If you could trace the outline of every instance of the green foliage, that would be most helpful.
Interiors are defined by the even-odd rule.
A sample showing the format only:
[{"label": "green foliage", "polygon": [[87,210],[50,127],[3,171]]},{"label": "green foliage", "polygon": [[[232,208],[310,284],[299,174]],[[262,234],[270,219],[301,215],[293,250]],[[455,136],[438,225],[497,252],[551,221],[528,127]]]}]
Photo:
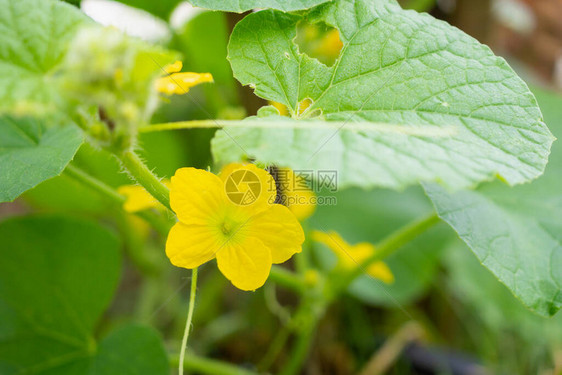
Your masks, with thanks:
[{"label": "green foliage", "polygon": [[546,357],[549,349],[562,346],[562,313],[550,318],[546,318],[533,313],[523,306],[504,285],[481,265],[476,257],[471,254],[463,244],[457,244],[446,250],[444,264],[449,273],[445,283],[452,296],[462,303],[462,311],[457,312],[470,331],[470,335],[479,357],[494,364],[493,373],[539,373],[548,369]]},{"label": "green foliage", "polygon": [[40,1],[34,0],[0,0],[0,36],[0,43],[2,47],[0,51],[0,112],[23,113],[27,115],[31,113],[40,114],[53,111],[63,106],[65,101],[57,88],[56,75],[58,65],[64,57],[69,43],[81,25],[90,24],[91,20],[76,8],[61,1],[49,0]]},{"label": "green foliage", "polygon": [[305,9],[314,7],[315,6],[333,0],[188,0],[192,5],[212,10],[216,10],[241,13],[256,8],[270,8],[285,11],[292,11]]},{"label": "green foliage", "polygon": [[110,334],[99,343],[97,354],[92,363],[88,375],[120,375],[124,374],[139,375],[169,375],[170,371],[167,356],[159,336],[153,329],[144,326],[134,325],[129,325],[116,330]]},{"label": "green foliage", "polygon": [[[426,186],[427,193],[432,200],[441,218],[451,225],[474,252],[482,263],[526,305],[543,315],[554,315],[562,306],[562,215],[562,149],[559,144],[555,144],[550,162],[544,176],[532,184],[511,188],[499,183],[485,185],[475,191],[466,191],[451,193],[437,186]],[[545,112],[555,134],[562,134],[562,114],[559,97],[541,94],[540,98],[548,108]]]},{"label": "green foliage", "polygon": [[102,313],[109,305],[119,279],[120,265],[119,243],[115,237],[104,229],[91,223],[55,217],[11,219],[0,224],[0,237],[4,239],[0,249],[2,260],[0,266],[1,340],[3,349],[0,353],[0,362],[9,368],[8,374],[26,371],[33,373],[53,372],[58,367],[66,367],[78,360],[83,361],[96,350],[92,333]]},{"label": "green foliage", "polygon": [[[450,188],[472,187],[477,183],[498,176],[512,185],[529,181],[539,176],[545,167],[553,138],[544,123],[535,99],[525,84],[502,59],[493,55],[490,49],[453,27],[428,15],[404,10],[386,1],[343,0],[316,8],[305,18],[311,22],[322,21],[337,28],[344,45],[340,57],[331,68],[301,53],[293,42],[297,23],[305,20],[304,16],[273,11],[263,11],[249,15],[237,25],[231,37],[229,55],[235,77],[244,84],[254,87],[256,95],[286,105],[292,117],[301,119],[313,117],[342,123],[335,129],[318,130],[300,129],[234,129],[218,133],[213,145],[216,162],[223,163],[251,155],[261,162],[274,162],[297,169],[338,169],[340,187],[351,185],[399,188],[422,181],[436,181]],[[353,128],[360,122],[373,122],[372,131]],[[299,108],[306,99],[313,103],[303,111]]]},{"label": "green foliage", "polygon": [[71,43],[65,58],[61,65],[62,77],[61,76],[62,88],[67,96],[86,104],[99,108],[117,125],[116,133],[123,132],[127,137],[132,130],[118,128],[135,127],[149,120],[157,104],[157,94],[153,86],[155,78],[166,74],[165,66],[175,61],[178,55],[162,48],[129,37],[114,28],[86,27],[81,29]]},{"label": "green foliage", "polygon": [[[44,182],[24,194],[23,198],[36,209],[43,211],[54,212],[87,214],[101,216],[111,213],[115,203],[65,173],[61,175]],[[85,142],[74,156],[73,164],[90,174],[104,181],[114,188],[131,183],[127,176],[119,173],[120,167],[115,159],[107,152],[95,149]]]},{"label": "green foliage", "polygon": [[[247,159],[309,171],[338,171],[338,192],[318,194],[323,198],[336,197],[335,205],[317,205],[315,215],[302,224],[310,242],[311,230],[336,231],[350,243],[382,243],[380,254],[396,279],[389,285],[357,272],[334,267],[334,255],[318,243],[294,257],[294,268],[275,265],[269,279],[296,295],[290,299],[270,284],[261,292],[234,298],[224,291],[224,281],[203,270],[199,309],[205,328],[199,340],[190,341],[195,353],[231,353],[231,336],[244,330],[263,341],[278,328],[278,317],[284,325],[258,369],[267,372],[298,373],[316,330],[325,338],[342,333],[333,317],[344,317],[350,332],[336,346],[350,369],[373,355],[373,332],[390,333],[404,318],[394,310],[403,306],[424,317],[418,320],[442,340],[438,325],[453,324],[474,334],[477,355],[490,362],[508,356],[514,365],[500,366],[499,372],[539,373],[550,362],[549,352],[560,348],[560,314],[551,321],[533,313],[520,303],[545,316],[553,316],[562,306],[562,149],[556,143],[543,176],[553,140],[531,91],[504,61],[468,35],[431,16],[401,9],[394,0],[191,0],[192,4],[215,11],[199,13],[173,35],[167,46],[155,46],[92,22],[75,7],[56,0],[0,0],[0,175],[0,202],[12,201],[24,192],[27,205],[6,205],[8,213],[13,209],[62,212],[94,217],[119,231],[122,242],[103,225],[61,216],[30,216],[0,221],[0,373],[54,375],[168,375],[178,353],[167,353],[158,334],[148,327],[127,324],[132,316],[155,324],[175,346],[185,319],[184,297],[172,299],[185,285],[185,276],[163,263],[166,232],[177,219],[163,208],[148,208],[135,217],[122,209],[123,198],[114,189],[134,180],[166,204],[170,195],[160,179],[172,176],[178,168],[189,166],[218,171],[223,164]],[[159,96],[153,83],[183,53],[183,72],[212,72],[214,83],[191,89],[188,95]],[[211,374],[253,371],[189,354],[186,368]],[[167,21],[179,1],[124,0],[120,1]],[[560,98],[536,91],[546,117],[555,134],[562,135]],[[243,12],[256,8],[271,8],[248,14],[235,28],[228,44],[231,17],[216,11]],[[236,357],[257,363],[263,354],[236,341]],[[273,101],[247,120],[241,103]],[[248,97],[235,80],[252,87],[260,98]],[[434,211],[445,221],[429,229],[438,220],[419,221]],[[502,347],[506,333],[515,339],[513,350]],[[120,241],[129,258],[122,274]],[[419,10],[431,2],[423,0],[405,3]],[[458,239],[449,247],[456,232],[477,257],[473,256]],[[320,344],[318,358],[334,353]],[[140,130],[149,123],[182,121]],[[459,316],[441,319],[449,309]],[[338,297],[348,302],[332,308]],[[442,296],[455,298],[441,305]],[[75,168],[63,173],[70,161]],[[342,290],[356,298],[346,300]]]},{"label": "green foliage", "polygon": [[30,118],[20,118],[4,115],[0,119],[0,187],[0,202],[11,201],[27,190],[44,181],[60,174],[73,157],[83,140],[82,132],[71,122],[59,123],[54,120],[42,120]]},{"label": "green foliage", "polygon": [[[108,307],[116,288],[120,273],[119,243],[115,236],[97,224],[60,217],[28,217],[8,220],[0,223],[0,236],[3,240],[0,250],[2,261],[0,265],[0,368],[5,375],[22,373],[37,374],[90,374],[103,375],[128,373],[135,374],[168,374],[167,359],[158,337],[150,330],[140,327],[126,328],[111,334],[97,345],[93,333],[104,310]],[[134,339],[128,346],[122,343]]]}]

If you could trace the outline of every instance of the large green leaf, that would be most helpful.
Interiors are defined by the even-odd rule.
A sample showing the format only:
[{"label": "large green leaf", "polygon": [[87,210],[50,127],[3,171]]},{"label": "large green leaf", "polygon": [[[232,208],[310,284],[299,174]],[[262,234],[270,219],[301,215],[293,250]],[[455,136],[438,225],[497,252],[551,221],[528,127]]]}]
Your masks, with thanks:
[{"label": "large green leaf", "polygon": [[7,374],[53,372],[56,367],[87,358],[95,352],[95,343],[92,333],[97,322],[111,300],[120,274],[120,256],[117,238],[106,230],[92,223],[56,217],[25,217],[5,221],[0,224],[0,237],[2,241],[0,248],[0,296],[0,362],[11,367]]},{"label": "large green leaf", "polygon": [[[323,231],[335,230],[347,241],[353,244],[361,242],[376,243],[399,228],[432,212],[431,205],[419,187],[412,187],[401,193],[382,189],[364,191],[354,188],[333,194],[338,203],[332,206],[322,205],[317,207],[317,212],[311,219],[311,227]],[[350,293],[365,302],[373,305],[397,308],[411,303],[422,296],[433,281],[438,269],[440,258],[446,239],[450,238],[452,232],[443,225],[429,231],[411,243],[402,248],[385,260],[396,278],[390,285],[364,275],[358,278],[349,288]],[[331,253],[322,248],[317,254],[324,265],[330,267]],[[322,197],[320,201],[327,200]]]},{"label": "large green leaf", "polygon": [[97,345],[93,333],[101,315],[110,303],[116,288],[120,273],[120,260],[119,243],[115,236],[97,224],[60,217],[23,217],[0,222],[0,260],[0,357],[0,374],[81,375],[146,374],[165,375],[169,373],[165,354],[161,344],[153,332],[139,328],[131,328],[113,333]]},{"label": "large green leaf", "polygon": [[56,87],[54,74],[57,66],[65,56],[67,45],[81,25],[92,22],[75,7],[60,1],[50,0],[0,0],[0,67],[0,112],[39,113],[52,110],[63,101]]},{"label": "large green leaf", "polygon": [[459,300],[463,304],[454,310],[470,335],[457,335],[465,346],[468,338],[480,359],[484,360],[490,371],[497,374],[538,373],[550,368],[551,349],[562,346],[562,313],[548,319],[533,313],[524,307],[503,284],[479,263],[478,259],[466,249],[466,246],[458,241],[450,248],[446,249],[444,262],[447,272],[446,286],[454,298],[452,306],[456,306]]},{"label": "large green leaf", "polygon": [[[275,162],[299,169],[336,169],[340,185],[380,186],[398,188],[422,181],[435,181],[452,188],[470,187],[481,181],[499,177],[511,184],[518,184],[534,179],[543,172],[553,138],[545,124],[534,97],[525,84],[501,58],[494,56],[490,49],[459,30],[426,14],[403,10],[394,2],[386,0],[338,0],[313,9],[308,15],[309,22],[322,21],[337,28],[344,45],[339,58],[333,66],[329,67],[301,53],[295,44],[296,26],[305,16],[268,10],[249,15],[236,26],[229,45],[229,57],[236,79],[254,88],[257,96],[285,104],[294,118],[318,117],[330,121],[338,121],[341,125],[323,130],[303,128],[269,129],[227,129],[218,133],[212,147],[216,162],[222,163],[252,155],[262,162]],[[354,126],[358,122],[374,122],[371,132]],[[308,98],[313,103],[302,114],[299,104]]]},{"label": "large green leaf", "polygon": [[18,118],[5,115],[0,117],[0,202],[11,201],[25,191],[46,180],[60,174],[73,157],[83,140],[82,132],[71,122],[64,124],[48,124],[54,120],[37,120],[29,118]]},{"label": "large green leaf", "polygon": [[128,325],[113,332],[107,337],[100,342],[97,355],[92,364],[88,375],[121,375],[125,374],[130,375],[169,375],[170,371],[167,356],[160,337],[150,328],[142,326],[132,325]]},{"label": "large green leaf", "polygon": [[315,6],[333,0],[188,0],[192,5],[208,9],[241,13],[256,8],[269,8],[284,11],[292,11],[305,9],[314,7]]},{"label": "large green leaf", "polygon": [[[550,162],[545,175],[532,184],[510,188],[500,183],[488,184],[483,186],[476,191],[467,191],[452,193],[433,185],[426,186],[426,191],[433,202],[440,217],[452,226],[473,251],[482,263],[526,305],[542,315],[554,315],[562,306],[562,146],[557,143],[554,147]],[[545,110],[545,114],[552,125],[554,132],[562,136],[562,99],[541,94],[540,98]]]}]

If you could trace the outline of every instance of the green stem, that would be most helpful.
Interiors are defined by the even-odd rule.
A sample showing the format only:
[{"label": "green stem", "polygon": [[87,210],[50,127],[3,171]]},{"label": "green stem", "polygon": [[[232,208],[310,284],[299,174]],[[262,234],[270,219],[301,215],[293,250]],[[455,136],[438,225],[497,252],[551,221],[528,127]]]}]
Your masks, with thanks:
[{"label": "green stem", "polygon": [[[127,199],[110,186],[90,175],[81,169],[69,163],[63,172],[70,177],[83,184],[114,202],[115,204],[122,205]],[[150,211],[140,211],[134,213],[146,221],[163,236],[167,236],[169,230],[173,224],[169,222],[165,218]]]},{"label": "green stem", "polygon": [[292,322],[297,330],[296,341],[293,346],[288,361],[285,365],[280,375],[294,375],[299,373],[308,356],[317,325],[324,312],[324,301],[315,299],[311,294],[306,294]]},{"label": "green stem", "polygon": [[122,154],[116,156],[121,162],[123,166],[133,179],[142,186],[156,199],[171,211],[169,196],[169,190],[152,172],[143,162],[135,152],[131,151],[127,151]]},{"label": "green stem", "polygon": [[191,327],[192,321],[196,295],[197,283],[198,269],[194,268],[192,271],[191,289],[190,294],[189,306],[186,324],[183,337],[182,342],[179,361],[179,375],[183,375],[185,355],[189,333]]},{"label": "green stem", "polygon": [[377,244],[375,245],[376,253],[364,262],[364,266],[368,266],[375,261],[386,258],[406,244],[410,242],[436,224],[441,221],[435,212],[429,215],[413,222],[401,228],[387,237]]},{"label": "green stem", "polygon": [[292,326],[289,324],[282,326],[275,336],[270,345],[266,353],[257,366],[260,371],[267,371],[274,363],[276,359],[281,352],[288,340],[292,330]]},{"label": "green stem", "polygon": [[335,297],[349,286],[349,284],[359,276],[363,274],[368,266],[375,262],[383,260],[392,254],[439,222],[440,220],[436,213],[432,213],[401,228],[391,234],[375,245],[375,253],[364,261],[348,274],[341,278],[334,284],[333,295]]},{"label": "green stem", "polygon": [[271,269],[270,275],[270,279],[278,284],[294,291],[301,294],[305,291],[306,287],[304,280],[300,277],[296,275],[292,272],[286,269],[279,266],[273,265]]},{"label": "green stem", "polygon": [[329,129],[342,129],[348,131],[360,131],[370,133],[384,133],[397,134],[416,135],[430,137],[448,137],[455,133],[456,129],[452,127],[437,128],[432,126],[423,126],[421,125],[411,126],[364,121],[365,122],[354,122],[350,128],[342,128],[347,123],[343,121],[322,121],[318,120],[296,121],[287,117],[272,121],[263,121],[259,119],[233,120],[198,120],[155,124],[142,127],[138,129],[140,133],[154,132],[176,130],[206,128],[266,128],[270,129],[281,128],[318,129],[322,130]]},{"label": "green stem", "polygon": [[[186,354],[184,360],[184,369],[194,371],[202,374],[213,375],[258,375],[258,374],[249,370],[246,370],[225,362],[220,361],[196,356],[192,354]],[[177,357],[171,357],[171,365],[177,365],[179,362]]]},{"label": "green stem", "polygon": [[113,188],[98,180],[94,177],[88,174],[79,168],[70,164],[65,168],[64,173],[87,186],[103,195],[107,197],[116,203],[121,205],[125,202],[126,198],[113,189]]}]

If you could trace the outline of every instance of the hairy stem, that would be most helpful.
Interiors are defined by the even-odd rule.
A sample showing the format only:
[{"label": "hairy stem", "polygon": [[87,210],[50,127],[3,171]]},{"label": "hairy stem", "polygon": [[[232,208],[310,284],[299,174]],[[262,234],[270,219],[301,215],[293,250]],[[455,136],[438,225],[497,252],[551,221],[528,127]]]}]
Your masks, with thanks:
[{"label": "hairy stem", "polygon": [[234,120],[222,120],[218,119],[204,120],[197,120],[155,124],[141,127],[137,130],[142,133],[188,129],[211,128],[240,128],[295,129],[315,129],[322,130],[331,129],[347,131],[360,131],[368,133],[381,133],[415,135],[433,137],[448,137],[455,133],[454,127],[444,127],[436,128],[432,126],[412,125],[405,125],[371,122],[367,121],[361,122],[354,122],[346,127],[342,127],[348,123],[344,121],[322,121],[318,120],[296,121],[289,118],[281,118],[274,121],[265,121],[258,119]]},{"label": "hairy stem", "polygon": [[196,294],[197,284],[198,269],[194,268],[192,271],[192,275],[190,296],[188,312],[181,348],[179,360],[179,374],[183,375],[184,368],[185,352],[187,347],[187,343],[192,322]]},{"label": "hairy stem", "polygon": [[127,151],[121,154],[116,154],[116,156],[126,170],[134,180],[142,186],[156,199],[163,205],[171,211],[169,195],[169,190],[152,172],[144,163],[134,151]]}]

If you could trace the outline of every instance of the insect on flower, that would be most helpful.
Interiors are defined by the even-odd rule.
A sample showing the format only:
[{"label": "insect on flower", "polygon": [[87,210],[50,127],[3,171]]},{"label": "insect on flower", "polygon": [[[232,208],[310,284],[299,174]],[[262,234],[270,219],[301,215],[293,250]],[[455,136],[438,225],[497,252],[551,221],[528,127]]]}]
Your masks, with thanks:
[{"label": "insect on flower", "polygon": [[253,165],[229,164],[218,176],[206,171],[193,168],[180,168],[171,179],[170,203],[179,220],[170,231],[166,245],[166,254],[175,266],[192,269],[216,258],[219,270],[240,290],[254,290],[262,286],[268,277],[272,264],[282,263],[290,259],[292,255],[301,251],[304,235],[302,228],[295,216],[287,207],[274,203],[277,194],[273,178],[268,172]]}]

